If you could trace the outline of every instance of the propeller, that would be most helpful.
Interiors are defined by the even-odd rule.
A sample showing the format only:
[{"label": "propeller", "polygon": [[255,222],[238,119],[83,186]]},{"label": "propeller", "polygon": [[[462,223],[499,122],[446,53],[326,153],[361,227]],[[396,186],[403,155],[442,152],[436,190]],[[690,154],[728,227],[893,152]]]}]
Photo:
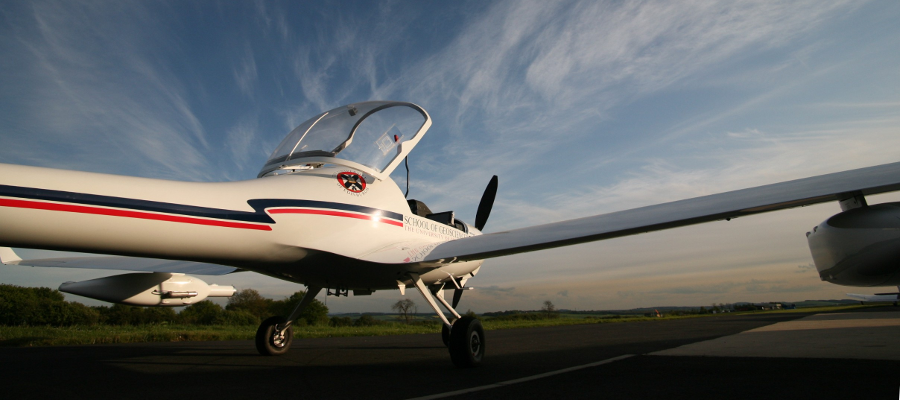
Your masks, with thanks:
[{"label": "propeller", "polygon": [[[498,187],[498,178],[495,174],[491,179],[486,188],[480,202],[476,213],[475,226],[478,230],[482,230],[490,215],[497,191]],[[461,286],[465,281],[462,279],[453,278],[455,287],[451,307],[455,309],[459,303],[463,293],[467,289],[471,289]]]},{"label": "propeller", "polygon": [[482,230],[488,219],[495,199],[498,186],[498,177],[494,175],[487,186],[478,207],[475,220],[475,226],[478,230]]}]

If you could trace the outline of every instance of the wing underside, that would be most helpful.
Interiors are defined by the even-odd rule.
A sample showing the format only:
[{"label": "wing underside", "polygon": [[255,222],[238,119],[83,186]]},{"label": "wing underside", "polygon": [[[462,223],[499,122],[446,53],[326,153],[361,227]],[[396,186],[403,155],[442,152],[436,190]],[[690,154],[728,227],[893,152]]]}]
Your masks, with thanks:
[{"label": "wing underside", "polygon": [[496,257],[613,238],[719,220],[723,220],[761,213],[832,201],[841,201],[855,197],[900,190],[900,162],[751,188],[600,215],[472,237],[446,242],[436,247],[423,259],[428,262],[464,261]]},{"label": "wing underside", "polygon": [[70,257],[24,260],[20,259],[13,250],[4,246],[0,251],[0,262],[7,265],[17,265],[39,267],[53,267],[116,270],[175,273],[187,273],[201,275],[223,275],[238,271],[235,267],[214,264],[184,261],[118,256]]}]

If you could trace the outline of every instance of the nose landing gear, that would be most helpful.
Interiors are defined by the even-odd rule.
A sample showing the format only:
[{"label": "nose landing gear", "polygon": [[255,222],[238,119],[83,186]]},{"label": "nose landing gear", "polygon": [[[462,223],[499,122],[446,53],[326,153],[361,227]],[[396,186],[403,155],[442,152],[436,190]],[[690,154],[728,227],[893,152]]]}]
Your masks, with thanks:
[{"label": "nose landing gear", "polygon": [[258,352],[262,355],[272,356],[279,355],[286,353],[290,347],[293,337],[292,332],[292,328],[284,317],[274,316],[263,321],[256,334],[255,342]]},{"label": "nose landing gear", "polygon": [[292,312],[287,318],[278,316],[271,317],[262,322],[257,331],[255,341],[256,347],[259,354],[266,356],[275,356],[285,354],[289,349],[293,339],[292,328],[292,322],[298,318],[301,312],[310,304],[317,294],[321,291],[322,287],[307,286],[307,292]]}]

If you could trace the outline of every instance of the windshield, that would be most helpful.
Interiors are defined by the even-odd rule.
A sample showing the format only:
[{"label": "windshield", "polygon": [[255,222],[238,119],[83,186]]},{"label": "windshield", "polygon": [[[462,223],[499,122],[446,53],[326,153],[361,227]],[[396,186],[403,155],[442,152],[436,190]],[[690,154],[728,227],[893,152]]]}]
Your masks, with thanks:
[{"label": "windshield", "polygon": [[305,159],[326,157],[347,160],[370,168],[376,172],[389,174],[386,168],[403,153],[408,153],[411,147],[401,145],[419,135],[428,120],[427,114],[419,107],[411,103],[378,101],[353,104],[330,110],[306,121],[290,132],[270,156],[260,174],[261,176],[276,169],[303,164]]}]

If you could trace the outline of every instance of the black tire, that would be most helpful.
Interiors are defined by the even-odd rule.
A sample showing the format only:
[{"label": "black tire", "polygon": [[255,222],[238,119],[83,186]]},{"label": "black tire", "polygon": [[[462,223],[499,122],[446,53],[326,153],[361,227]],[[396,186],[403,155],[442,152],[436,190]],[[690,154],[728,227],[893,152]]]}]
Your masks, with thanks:
[{"label": "black tire", "polygon": [[292,327],[287,328],[282,335],[276,335],[276,325],[284,325],[287,321],[285,318],[276,316],[269,318],[262,322],[257,331],[255,341],[257,350],[261,355],[270,356],[282,355],[288,351],[292,342],[293,337],[292,332]]},{"label": "black tire", "polygon": [[442,324],[442,330],[441,334],[443,343],[447,347],[449,347],[450,343],[450,333],[451,329],[447,326]]},{"label": "black tire", "polygon": [[465,316],[456,321],[451,328],[449,350],[452,362],[458,367],[463,368],[474,367],[480,365],[483,359],[485,351],[485,337],[483,328],[481,322],[475,318]]}]

